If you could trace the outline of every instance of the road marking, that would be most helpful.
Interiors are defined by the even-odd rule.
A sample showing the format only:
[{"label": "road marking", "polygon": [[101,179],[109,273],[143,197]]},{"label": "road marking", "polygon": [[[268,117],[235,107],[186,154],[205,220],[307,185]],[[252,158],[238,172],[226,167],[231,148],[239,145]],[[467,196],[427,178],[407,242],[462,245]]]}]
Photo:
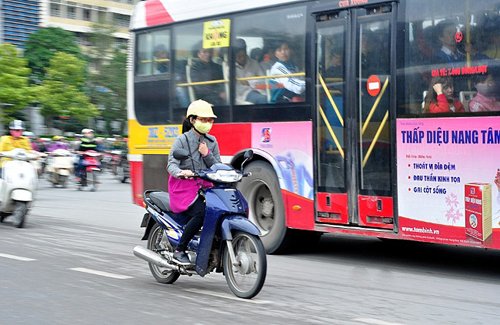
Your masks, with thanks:
[{"label": "road marking", "polygon": [[84,268],[70,268],[70,270],[86,273],[93,274],[106,277],[118,279],[129,279],[134,277],[130,276],[129,276],[111,273],[95,270]]},{"label": "road marking", "polygon": [[191,292],[199,294],[203,294],[212,296],[220,298],[228,299],[246,303],[259,304],[270,304],[274,303],[272,301],[260,300],[255,300],[239,298],[234,296],[222,294],[215,293],[207,290],[191,289],[182,289],[185,291]]},{"label": "road marking", "polygon": [[363,323],[375,325],[403,325],[402,323],[398,323],[388,322],[376,319],[370,318],[354,318],[353,321],[361,322]]},{"label": "road marking", "polygon": [[22,261],[35,261],[36,259],[29,258],[25,257],[18,256],[7,254],[0,253],[0,257]]}]

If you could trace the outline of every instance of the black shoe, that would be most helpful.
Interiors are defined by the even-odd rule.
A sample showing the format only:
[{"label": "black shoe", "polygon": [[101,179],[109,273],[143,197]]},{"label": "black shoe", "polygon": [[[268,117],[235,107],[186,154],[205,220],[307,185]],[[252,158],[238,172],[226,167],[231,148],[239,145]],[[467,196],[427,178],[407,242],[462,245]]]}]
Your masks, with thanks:
[{"label": "black shoe", "polygon": [[183,251],[175,251],[173,255],[174,262],[175,262],[181,265],[190,265],[191,263],[187,254]]}]

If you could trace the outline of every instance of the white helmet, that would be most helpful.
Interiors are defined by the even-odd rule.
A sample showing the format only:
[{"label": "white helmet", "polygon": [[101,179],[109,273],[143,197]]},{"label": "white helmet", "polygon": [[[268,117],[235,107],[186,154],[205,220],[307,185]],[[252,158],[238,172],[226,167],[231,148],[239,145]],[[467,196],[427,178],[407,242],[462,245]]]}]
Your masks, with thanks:
[{"label": "white helmet", "polygon": [[217,117],[213,112],[212,108],[212,104],[209,103],[203,100],[194,100],[189,106],[187,110],[186,117],[188,117],[192,115],[199,117],[210,118],[217,118]]},{"label": "white helmet", "polygon": [[94,133],[94,130],[89,128],[86,128],[82,129],[81,133],[83,134],[90,133]]},{"label": "white helmet", "polygon": [[9,129],[14,130],[24,130],[24,125],[22,121],[20,120],[12,120],[9,125]]}]

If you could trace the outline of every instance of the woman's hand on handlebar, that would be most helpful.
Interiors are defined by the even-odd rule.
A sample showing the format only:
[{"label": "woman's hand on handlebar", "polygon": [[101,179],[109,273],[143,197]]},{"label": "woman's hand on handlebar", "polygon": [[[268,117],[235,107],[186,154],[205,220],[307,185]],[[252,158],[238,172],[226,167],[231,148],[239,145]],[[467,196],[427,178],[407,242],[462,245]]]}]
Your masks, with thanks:
[{"label": "woman's hand on handlebar", "polygon": [[177,175],[178,178],[191,178],[196,175],[190,170],[181,170]]}]

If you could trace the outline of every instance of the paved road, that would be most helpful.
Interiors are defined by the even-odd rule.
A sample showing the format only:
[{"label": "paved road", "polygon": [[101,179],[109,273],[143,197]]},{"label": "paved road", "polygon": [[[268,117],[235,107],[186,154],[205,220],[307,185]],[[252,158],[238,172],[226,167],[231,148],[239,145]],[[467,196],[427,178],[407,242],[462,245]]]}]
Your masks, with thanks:
[{"label": "paved road", "polygon": [[0,225],[0,324],[173,324],[181,321],[185,324],[366,324],[383,325],[410,324],[497,324],[500,320],[500,252],[401,242],[383,242],[376,239],[359,239],[348,237],[324,236],[317,248],[304,252],[281,256],[268,256],[268,276],[262,292],[252,300],[237,299],[230,292],[222,275],[212,274],[205,277],[181,277],[173,286],[155,283],[146,264],[132,255],[132,247],[141,243],[142,230],[138,227],[144,210],[131,204],[129,185],[118,183],[105,174],[98,192],[78,192],[73,188],[53,189],[42,179],[37,199],[24,229],[16,229],[4,224]]}]

